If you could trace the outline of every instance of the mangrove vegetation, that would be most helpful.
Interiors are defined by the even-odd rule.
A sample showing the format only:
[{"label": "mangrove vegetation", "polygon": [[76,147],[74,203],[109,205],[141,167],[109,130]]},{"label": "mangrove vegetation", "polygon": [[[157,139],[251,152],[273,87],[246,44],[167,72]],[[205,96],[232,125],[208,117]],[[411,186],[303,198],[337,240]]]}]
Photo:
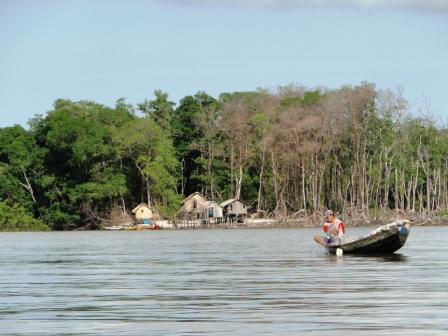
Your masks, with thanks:
[{"label": "mangrove vegetation", "polygon": [[204,92],[182,98],[178,103],[172,102],[166,92],[156,91],[153,98],[133,106],[120,98],[113,108],[90,101],[55,100],[53,110],[30,119],[28,128],[17,125],[0,129],[0,230],[51,230],[97,229],[101,221],[109,218],[112,208],[127,213],[140,202],[151,204],[163,218],[173,218],[183,198],[197,191],[212,201],[222,201],[229,198],[243,199],[259,215],[278,217],[301,213],[312,214],[327,208],[367,214],[387,210],[433,214],[448,208],[448,129],[423,114],[409,115],[410,107],[399,91],[379,90],[372,83],[363,83],[357,86],[344,86],[337,89],[313,89],[292,85],[274,90],[224,93],[215,98]]}]

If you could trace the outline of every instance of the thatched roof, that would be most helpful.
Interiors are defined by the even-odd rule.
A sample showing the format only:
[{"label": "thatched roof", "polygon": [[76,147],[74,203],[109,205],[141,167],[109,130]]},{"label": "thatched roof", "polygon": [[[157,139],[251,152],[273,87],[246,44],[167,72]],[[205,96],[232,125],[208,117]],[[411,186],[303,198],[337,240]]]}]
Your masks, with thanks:
[{"label": "thatched roof", "polygon": [[188,201],[195,196],[198,196],[202,198],[205,203],[208,200],[203,196],[202,195],[202,194],[198,192],[195,192],[191,194],[182,201],[181,204],[182,205],[186,202]]}]

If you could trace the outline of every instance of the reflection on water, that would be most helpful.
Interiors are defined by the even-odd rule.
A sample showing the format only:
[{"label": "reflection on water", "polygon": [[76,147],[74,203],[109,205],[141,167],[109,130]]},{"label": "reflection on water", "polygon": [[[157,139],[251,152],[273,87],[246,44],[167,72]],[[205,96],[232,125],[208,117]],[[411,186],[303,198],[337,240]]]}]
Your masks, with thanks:
[{"label": "reflection on water", "polygon": [[448,228],[417,227],[412,229],[409,239],[404,248],[392,255],[361,256],[347,255],[340,257],[326,254],[312,239],[317,231],[312,229],[127,232],[0,233],[0,335],[292,335],[393,335],[444,335],[448,327],[448,263],[442,238],[448,233]]},{"label": "reflection on water", "polygon": [[395,253],[391,254],[383,254],[363,255],[355,255],[352,257],[363,258],[368,258],[376,260],[380,262],[405,262],[408,260],[408,256],[404,255],[400,253]]},{"label": "reflection on water", "polygon": [[327,253],[326,258],[328,262],[332,262],[339,263],[344,262],[344,257],[346,261],[348,257],[349,258],[359,258],[358,260],[361,264],[367,260],[368,262],[372,262],[373,260],[377,262],[405,262],[408,260],[408,256],[399,253],[387,254],[373,254],[363,255],[355,254],[357,255],[350,254],[346,254],[343,256],[337,256],[334,254]]}]

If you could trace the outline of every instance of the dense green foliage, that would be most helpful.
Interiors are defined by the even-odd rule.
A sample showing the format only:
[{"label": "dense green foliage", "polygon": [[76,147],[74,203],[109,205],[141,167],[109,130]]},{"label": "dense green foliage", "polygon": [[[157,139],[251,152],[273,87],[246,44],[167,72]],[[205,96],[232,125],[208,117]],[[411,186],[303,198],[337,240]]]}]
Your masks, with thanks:
[{"label": "dense green foliage", "polygon": [[0,202],[0,231],[44,231],[49,230],[49,227],[40,220],[33,218],[32,214],[29,213],[28,210],[21,206],[15,205],[11,206],[4,202]]},{"label": "dense green foliage", "polygon": [[113,108],[86,101],[57,100],[52,111],[32,119],[28,130],[18,126],[0,128],[0,230],[21,230],[44,229],[65,230],[81,228],[97,228],[101,219],[108,218],[112,208],[119,208],[125,213],[141,202],[150,203],[163,217],[171,218],[176,212],[183,197],[195,191],[201,192],[210,199],[220,201],[233,197],[245,200],[253,209],[283,215],[305,210],[311,212],[330,207],[340,210],[356,210],[401,209],[405,211],[429,212],[442,211],[448,206],[448,130],[427,118],[407,116],[408,104],[400,95],[389,90],[379,91],[371,84],[365,83],[355,87],[345,86],[335,90],[311,90],[293,86],[283,87],[275,92],[264,91],[224,93],[217,99],[202,92],[182,98],[177,106],[164,92],[156,91],[155,98],[133,106],[120,99]]}]

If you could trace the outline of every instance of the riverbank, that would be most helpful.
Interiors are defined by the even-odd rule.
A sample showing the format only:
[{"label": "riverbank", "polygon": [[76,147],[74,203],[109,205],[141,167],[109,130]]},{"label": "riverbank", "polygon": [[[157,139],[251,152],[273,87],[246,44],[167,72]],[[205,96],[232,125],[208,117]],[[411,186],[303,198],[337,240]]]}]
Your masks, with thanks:
[{"label": "riverbank", "polygon": [[[321,213],[315,213],[315,214],[295,216],[297,217],[265,218],[249,218],[243,223],[234,223],[204,224],[200,222],[189,222],[188,224],[174,223],[166,220],[154,221],[162,229],[174,230],[179,229],[229,229],[248,228],[252,229],[263,228],[306,228],[321,227],[323,218]],[[410,213],[391,211],[374,214],[370,214],[349,212],[337,215],[350,227],[380,226],[392,222],[397,219],[406,219],[410,220],[413,226],[448,226],[448,215],[432,215],[416,213]],[[1,227],[0,232],[16,232],[21,231],[25,232],[32,231],[48,231],[48,227],[44,225],[43,229],[18,226],[12,228]],[[91,230],[84,228],[77,230],[86,231]],[[114,225],[111,223],[107,223],[109,227]],[[115,225],[124,225],[118,223]],[[129,228],[132,225],[128,224]],[[102,229],[107,229],[103,226]],[[139,228],[140,230],[145,228]]]},{"label": "riverbank", "polygon": [[[350,227],[380,226],[394,221],[397,219],[407,219],[415,226],[448,226],[448,216],[422,214],[416,213],[396,211],[382,211],[384,212],[373,214],[369,214],[358,212],[348,212],[337,215]],[[323,219],[321,213],[297,216],[294,218],[290,217],[272,218],[249,218],[243,223],[231,223],[209,224],[193,223],[173,225],[172,229],[192,229],[196,228],[200,229],[239,228],[306,228],[321,227]]]},{"label": "riverbank", "polygon": [[[392,222],[397,219],[407,219],[411,221],[412,225],[417,226],[448,226],[448,216],[432,215],[413,213],[396,212],[391,211],[389,212],[374,216],[361,213],[351,214],[343,214],[338,216],[350,227],[380,226]],[[249,219],[244,223],[237,225],[251,228],[300,228],[321,227],[323,219],[321,214],[311,214],[313,215],[302,216],[295,218],[260,219]]]}]

